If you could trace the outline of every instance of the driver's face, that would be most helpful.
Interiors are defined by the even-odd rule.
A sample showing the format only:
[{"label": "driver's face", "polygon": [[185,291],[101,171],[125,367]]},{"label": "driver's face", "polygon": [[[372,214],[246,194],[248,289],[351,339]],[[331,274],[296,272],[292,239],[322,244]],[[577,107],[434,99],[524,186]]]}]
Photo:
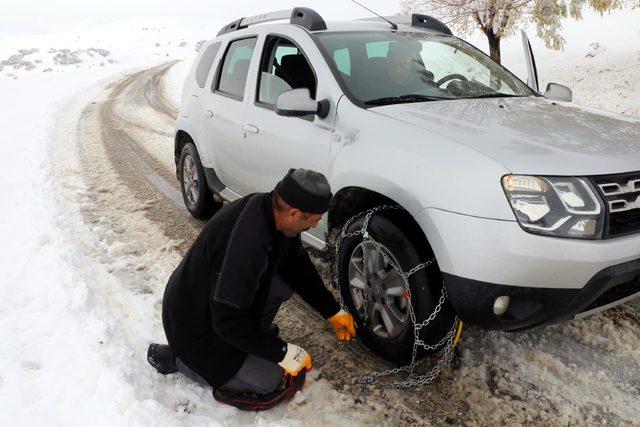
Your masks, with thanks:
[{"label": "driver's face", "polygon": [[387,62],[387,72],[392,82],[398,84],[403,84],[408,80],[411,72],[412,58],[411,54],[407,52],[397,52],[389,55]]}]

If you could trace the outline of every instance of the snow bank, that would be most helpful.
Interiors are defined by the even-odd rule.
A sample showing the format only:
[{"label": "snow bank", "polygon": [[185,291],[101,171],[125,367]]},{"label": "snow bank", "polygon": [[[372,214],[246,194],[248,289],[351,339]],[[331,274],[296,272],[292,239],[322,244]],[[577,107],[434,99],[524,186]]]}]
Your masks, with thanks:
[{"label": "snow bank", "polygon": [[[60,229],[52,211],[56,189],[47,176],[50,166],[47,157],[51,112],[56,109],[56,100],[66,97],[77,82],[77,76],[65,75],[59,82],[45,89],[47,82],[32,75],[15,82],[0,78],[0,90],[3,94],[0,124],[3,128],[5,149],[11,160],[2,168],[0,201],[5,208],[0,212],[0,231],[4,241],[0,263],[3,279],[0,284],[3,297],[0,301],[0,328],[5,345],[0,346],[0,398],[3,402],[3,409],[0,413],[0,425],[62,424],[79,423],[99,415],[98,422],[106,413],[120,410],[122,402],[133,398],[129,392],[113,395],[119,374],[105,366],[100,350],[104,342],[106,324],[100,313],[93,311],[96,303],[87,282],[79,277],[76,267],[86,262],[68,242],[69,231]],[[95,279],[104,280],[104,276],[96,274]],[[15,126],[24,122],[29,119],[27,126]],[[85,82],[93,79],[89,76],[84,76]]]},{"label": "snow bank", "polygon": [[[142,395],[131,384],[131,378],[144,364],[143,349],[126,345],[127,336],[121,329],[125,324],[132,331],[152,337],[152,322],[158,320],[156,302],[147,295],[137,299],[124,300],[126,293],[119,294],[120,284],[107,265],[87,256],[86,249],[100,243],[76,237],[84,236],[77,214],[60,207],[55,201],[60,192],[81,193],[83,184],[70,182],[68,188],[58,189],[52,179],[52,172],[60,172],[48,157],[48,147],[54,129],[65,119],[74,123],[78,116],[67,117],[63,100],[78,90],[87,91],[97,80],[118,74],[127,68],[159,62],[154,52],[141,42],[130,51],[116,49],[136,34],[136,27],[120,24],[117,33],[121,40],[108,42],[105,37],[112,32],[107,28],[91,33],[74,32],[55,36],[21,37],[3,39],[0,56],[9,58],[0,74],[1,111],[0,122],[7,162],[0,173],[0,200],[4,209],[0,210],[0,232],[3,237],[0,260],[3,278],[0,282],[0,329],[4,344],[0,348],[0,399],[3,403],[0,413],[0,425],[81,425],[90,422],[97,425],[110,425],[114,423],[175,425],[187,414],[193,393],[182,402],[179,397],[192,387],[184,382],[173,388],[177,398],[165,399],[167,416],[160,416],[161,399]],[[86,59],[104,60],[113,51],[124,52],[102,69],[92,70],[96,64]],[[57,74],[37,72],[44,67],[49,67]],[[151,385],[152,378],[148,376],[148,390],[159,390]],[[68,133],[73,134],[75,123],[67,127]],[[204,423],[216,418],[207,416],[199,422]],[[168,266],[158,273],[166,276]],[[26,57],[29,61],[39,67],[29,67]],[[81,97],[83,104],[91,100]]]},{"label": "snow bank", "polygon": [[174,105],[179,107],[181,104],[181,97],[183,84],[189,71],[196,54],[195,50],[192,55],[188,55],[172,67],[167,73],[164,81],[166,93],[173,104]]}]

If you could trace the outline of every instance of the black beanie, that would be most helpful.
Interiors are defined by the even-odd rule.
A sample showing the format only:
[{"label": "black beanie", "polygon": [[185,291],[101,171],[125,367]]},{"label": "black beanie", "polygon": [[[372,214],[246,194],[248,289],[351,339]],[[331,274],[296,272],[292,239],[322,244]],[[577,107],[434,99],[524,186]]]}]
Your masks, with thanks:
[{"label": "black beanie", "polygon": [[277,184],[275,188],[275,193],[285,202],[289,205],[305,213],[319,214],[327,212],[332,196],[330,186],[326,178],[323,174],[310,170],[299,168],[298,169],[292,168],[287,173]]}]

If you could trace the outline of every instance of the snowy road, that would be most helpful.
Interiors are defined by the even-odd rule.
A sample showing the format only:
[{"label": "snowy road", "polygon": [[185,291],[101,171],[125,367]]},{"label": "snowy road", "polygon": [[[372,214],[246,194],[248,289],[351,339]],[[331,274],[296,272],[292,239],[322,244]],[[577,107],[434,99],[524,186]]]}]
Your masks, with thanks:
[{"label": "snowy road", "polygon": [[[420,422],[438,424],[535,423],[542,424],[592,423],[640,424],[640,304],[628,304],[580,321],[515,335],[468,328],[461,344],[460,369],[446,371],[436,384],[407,391],[383,390],[355,383],[368,369],[385,370],[388,366],[357,344],[340,347],[324,321],[296,299],[282,309],[278,320],[284,339],[303,346],[313,355],[316,369],[309,392],[279,411],[316,416],[316,422],[327,423],[328,389],[332,388],[335,416],[358,423],[381,422],[394,425]],[[175,61],[151,68],[134,71],[113,82],[96,87],[93,94],[73,99],[56,132],[52,156],[60,164],[59,183],[68,190],[61,194],[62,201],[77,206],[85,226],[78,230],[78,243],[89,257],[101,261],[129,292],[125,296],[116,296],[116,289],[106,290],[106,315],[115,316],[111,328],[123,352],[136,362],[130,367],[151,371],[143,358],[147,341],[161,340],[160,303],[165,281],[204,223],[192,219],[185,209],[175,176],[172,135],[177,108],[166,94],[163,78]],[[141,395],[171,406],[170,394],[177,389],[198,405],[184,409],[190,416],[207,415],[205,407],[219,405],[190,384],[188,394],[183,390],[187,381],[177,375],[162,378],[151,372],[136,387]],[[254,418],[233,412],[236,422],[257,422]],[[142,305],[151,318],[142,318],[134,311]],[[277,411],[261,420],[272,421],[284,413]],[[326,281],[328,268],[316,259]],[[135,319],[146,325],[133,327]],[[144,390],[155,382],[154,391]],[[167,388],[158,392],[157,383]]]},{"label": "snowy road", "polygon": [[105,167],[110,167],[130,191],[132,198],[145,202],[152,199],[156,202],[148,204],[147,216],[161,227],[167,237],[185,240],[180,249],[186,250],[204,223],[191,218],[185,208],[175,175],[175,167],[173,163],[173,129],[178,109],[167,101],[162,90],[162,78],[175,61],[135,73],[119,81],[109,89],[109,96],[102,103],[90,104],[83,113],[78,128],[79,140],[88,146],[93,143],[92,134],[82,133],[99,128],[102,151],[86,150],[87,156],[96,155],[92,162],[108,162],[100,168],[88,167],[87,174],[98,174],[93,178],[100,182]]}]

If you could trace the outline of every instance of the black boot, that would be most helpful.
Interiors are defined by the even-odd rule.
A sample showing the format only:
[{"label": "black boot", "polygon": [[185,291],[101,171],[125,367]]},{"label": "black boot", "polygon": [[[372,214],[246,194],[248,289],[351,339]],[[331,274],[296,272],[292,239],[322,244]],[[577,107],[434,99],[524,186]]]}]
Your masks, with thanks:
[{"label": "black boot", "polygon": [[158,373],[164,374],[164,375],[177,372],[178,370],[175,364],[175,357],[169,345],[165,345],[153,343],[148,346],[147,359],[150,364],[156,369]]}]

